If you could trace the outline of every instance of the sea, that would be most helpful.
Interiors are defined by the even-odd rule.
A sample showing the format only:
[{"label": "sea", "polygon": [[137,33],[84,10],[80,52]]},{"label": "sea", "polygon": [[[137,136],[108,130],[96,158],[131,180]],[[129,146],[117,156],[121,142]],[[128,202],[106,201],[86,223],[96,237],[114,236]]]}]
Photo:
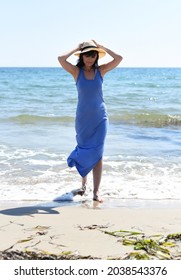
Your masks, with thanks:
[{"label": "sea", "polygon": [[[103,198],[116,206],[117,201],[122,201],[124,206],[128,200],[138,204],[142,201],[149,204],[152,200],[155,204],[166,201],[172,205],[181,201],[181,68],[119,68],[113,70],[105,75],[103,84],[104,100],[106,104],[109,117],[109,127],[105,145],[103,170],[100,193]],[[76,145],[74,122],[77,100],[77,93],[74,79],[60,67],[50,68],[8,68],[0,68],[0,204],[10,201],[21,202],[54,201],[58,197],[81,187],[81,179],[75,168],[70,169],[67,165],[67,157]],[[75,197],[75,203],[92,200],[92,194],[93,186],[91,172],[88,176],[88,183],[86,194],[82,197]]]}]

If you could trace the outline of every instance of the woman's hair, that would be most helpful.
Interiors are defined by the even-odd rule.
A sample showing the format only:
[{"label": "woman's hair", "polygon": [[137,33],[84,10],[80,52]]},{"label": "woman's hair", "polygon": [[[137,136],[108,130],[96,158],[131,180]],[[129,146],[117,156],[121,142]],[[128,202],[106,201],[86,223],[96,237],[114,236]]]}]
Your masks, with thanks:
[{"label": "woman's hair", "polygon": [[[84,66],[83,57],[84,53],[80,54],[80,55],[76,65],[78,68],[82,68]],[[97,51],[97,57],[92,67],[95,69],[96,68],[98,68],[98,62],[99,56]]]}]

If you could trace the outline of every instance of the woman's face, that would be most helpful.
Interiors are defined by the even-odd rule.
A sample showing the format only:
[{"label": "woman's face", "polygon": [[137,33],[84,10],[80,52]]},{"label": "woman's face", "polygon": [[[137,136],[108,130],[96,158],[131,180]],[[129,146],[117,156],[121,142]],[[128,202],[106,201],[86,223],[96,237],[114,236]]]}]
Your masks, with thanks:
[{"label": "woman's face", "polygon": [[88,51],[90,52],[85,52],[87,53],[83,54],[83,61],[85,65],[90,66],[94,65],[95,62],[97,58],[98,54],[98,52],[96,51]]}]

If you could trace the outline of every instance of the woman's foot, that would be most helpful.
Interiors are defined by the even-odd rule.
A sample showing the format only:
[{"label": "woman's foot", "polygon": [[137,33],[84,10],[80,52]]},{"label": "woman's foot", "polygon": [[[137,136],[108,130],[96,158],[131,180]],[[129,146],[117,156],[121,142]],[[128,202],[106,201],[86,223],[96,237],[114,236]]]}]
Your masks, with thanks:
[{"label": "woman's foot", "polygon": [[79,195],[83,196],[86,190],[86,185],[84,186],[81,187],[83,188],[77,189],[72,191],[73,195],[74,196]]},{"label": "woman's foot", "polygon": [[93,201],[98,201],[96,202],[102,203],[103,201],[103,199],[98,195],[94,195],[93,197]]},{"label": "woman's foot", "polygon": [[78,194],[82,196],[83,196],[86,190],[86,185],[85,185],[83,186],[82,186],[81,190],[80,188]]}]

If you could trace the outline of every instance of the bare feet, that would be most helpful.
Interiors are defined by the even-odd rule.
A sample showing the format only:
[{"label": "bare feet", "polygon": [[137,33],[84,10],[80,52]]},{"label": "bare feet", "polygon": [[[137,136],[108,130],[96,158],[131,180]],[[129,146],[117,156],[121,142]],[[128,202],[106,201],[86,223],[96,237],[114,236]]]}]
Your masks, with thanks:
[{"label": "bare feet", "polygon": [[93,200],[99,202],[99,203],[103,203],[103,199],[98,195],[94,195],[93,198]]},{"label": "bare feet", "polygon": [[82,196],[82,194],[83,196],[86,190],[86,185],[82,186],[81,190],[80,188],[78,194]]},{"label": "bare feet", "polygon": [[73,196],[80,195],[82,196],[82,194],[83,196],[86,190],[86,186],[85,184],[82,188],[78,189],[72,191],[73,195]]}]

